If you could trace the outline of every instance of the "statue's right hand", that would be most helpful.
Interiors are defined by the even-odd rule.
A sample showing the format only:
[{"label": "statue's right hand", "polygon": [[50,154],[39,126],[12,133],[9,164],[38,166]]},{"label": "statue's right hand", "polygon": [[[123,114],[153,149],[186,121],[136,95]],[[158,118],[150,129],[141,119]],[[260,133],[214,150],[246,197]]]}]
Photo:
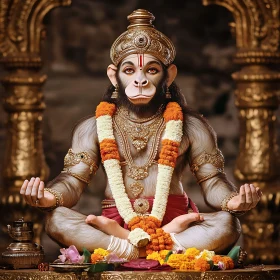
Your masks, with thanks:
[{"label": "statue's right hand", "polygon": [[33,177],[29,180],[31,181],[25,180],[20,190],[20,194],[23,195],[24,198],[27,204],[37,207],[51,207],[55,205],[56,203],[56,199],[54,195],[49,192],[45,191],[44,192],[45,185],[44,187],[44,182],[39,179],[41,178],[35,178]]}]

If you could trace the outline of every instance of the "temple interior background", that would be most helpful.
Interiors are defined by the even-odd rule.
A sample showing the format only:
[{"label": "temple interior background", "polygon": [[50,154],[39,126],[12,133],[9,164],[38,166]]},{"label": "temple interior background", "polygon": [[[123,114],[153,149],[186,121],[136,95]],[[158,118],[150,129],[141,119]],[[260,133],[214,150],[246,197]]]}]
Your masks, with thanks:
[{"label": "temple interior background", "polygon": [[[189,105],[197,110],[206,117],[218,135],[218,144],[225,157],[225,169],[229,179],[239,185],[233,175],[234,166],[238,152],[239,136],[239,130],[238,111],[234,104],[234,91],[236,87],[231,75],[240,68],[231,61],[236,51],[235,39],[232,35],[229,23],[233,21],[232,14],[224,8],[216,5],[205,6],[198,0],[149,1],[131,0],[72,0],[72,6],[54,9],[43,19],[46,26],[46,37],[42,43],[44,67],[41,72],[47,74],[48,78],[43,88],[46,106],[43,117],[43,140],[45,157],[50,170],[49,181],[59,174],[63,167],[63,159],[71,144],[71,134],[74,127],[81,118],[94,114],[95,108],[109,84],[106,74],[107,67],[110,63],[109,51],[112,44],[119,35],[126,30],[128,24],[127,17],[132,11],[138,8],[146,9],[153,13],[156,18],[154,24],[156,28],[171,38],[175,45],[177,53],[175,63],[178,67],[179,74],[176,81],[184,94]],[[99,214],[101,210],[100,205],[102,198],[100,186],[106,183],[101,167],[75,208],[85,214]],[[187,169],[183,181],[185,189],[189,195],[197,204],[201,211],[209,211],[202,198],[199,187],[191,173]],[[6,134],[6,125],[7,115],[0,105],[0,167],[3,168]],[[48,260],[53,260],[58,254],[59,247],[43,233],[42,242]],[[5,232],[5,226],[2,222],[2,229],[0,234],[2,251],[7,247],[11,240]],[[280,113],[279,108],[276,114],[278,118],[277,129],[279,138],[280,125],[279,120]],[[5,69],[1,68],[1,77],[5,76]],[[1,176],[0,183],[1,188],[5,188]],[[0,87],[0,94],[4,95],[4,88]]]}]

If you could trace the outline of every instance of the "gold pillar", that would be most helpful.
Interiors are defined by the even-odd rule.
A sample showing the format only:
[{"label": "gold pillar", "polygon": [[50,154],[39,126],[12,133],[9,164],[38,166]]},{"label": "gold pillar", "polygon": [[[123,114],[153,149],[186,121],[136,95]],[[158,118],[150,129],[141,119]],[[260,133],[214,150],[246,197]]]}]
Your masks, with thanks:
[{"label": "gold pillar", "polygon": [[279,86],[280,74],[276,67],[280,63],[279,40],[280,35],[279,31],[280,21],[279,17],[280,7],[279,0],[203,0],[203,5],[216,4],[226,7],[232,14],[235,22],[231,23],[232,32],[236,37],[237,51],[233,61],[241,66],[241,70],[231,75],[237,84],[235,104],[239,110],[240,132],[239,152],[234,173],[236,178],[242,183],[247,182],[252,182],[261,188],[264,194],[257,208],[246,214],[242,220],[242,225],[244,237],[244,246],[249,254],[249,262],[264,262],[268,263],[279,262],[279,240],[280,236],[278,218],[280,198],[280,184],[278,180],[279,176],[279,152],[277,142],[276,118],[275,111],[278,107],[277,91]]},{"label": "gold pillar", "polygon": [[52,9],[56,7],[70,5],[72,0],[0,0],[0,61],[5,67],[8,73],[1,81],[5,89],[3,101],[4,107],[8,115],[7,122],[7,128],[5,156],[3,174],[3,179],[4,185],[0,186],[1,196],[1,207],[6,213],[1,219],[4,224],[21,218],[22,216],[35,222],[39,233],[42,227],[38,218],[38,213],[27,206],[22,198],[19,194],[20,187],[25,179],[37,176],[44,180],[48,178],[48,168],[44,157],[42,137],[42,125],[43,111],[45,107],[43,94],[41,90],[42,86],[46,80],[46,75],[41,75],[42,60],[40,52],[41,46],[41,40],[45,33],[43,22],[45,15]]}]

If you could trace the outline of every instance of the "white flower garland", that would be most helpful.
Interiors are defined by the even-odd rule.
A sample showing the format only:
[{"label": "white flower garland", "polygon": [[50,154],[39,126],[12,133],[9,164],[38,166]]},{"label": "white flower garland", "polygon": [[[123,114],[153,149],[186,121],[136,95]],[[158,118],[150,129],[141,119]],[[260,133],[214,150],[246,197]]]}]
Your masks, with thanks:
[{"label": "white flower garland", "polygon": [[[121,168],[119,160],[115,159],[108,159],[103,162],[115,203],[120,215],[124,220],[128,224],[133,218],[138,216],[136,212],[133,209],[126,192]],[[162,164],[158,164],[158,171],[155,196],[152,210],[150,215],[162,221],[165,214],[171,180],[174,168],[170,166]],[[112,117],[109,115],[102,115],[97,118],[97,131],[98,139],[100,143],[104,140],[108,139],[116,141],[113,132],[113,126]],[[162,140],[170,140],[180,144],[183,133],[183,122],[180,120],[171,120],[166,123],[166,126]],[[148,234],[144,230],[137,228],[130,232],[130,239],[133,244],[137,244],[141,238],[148,238]]]}]

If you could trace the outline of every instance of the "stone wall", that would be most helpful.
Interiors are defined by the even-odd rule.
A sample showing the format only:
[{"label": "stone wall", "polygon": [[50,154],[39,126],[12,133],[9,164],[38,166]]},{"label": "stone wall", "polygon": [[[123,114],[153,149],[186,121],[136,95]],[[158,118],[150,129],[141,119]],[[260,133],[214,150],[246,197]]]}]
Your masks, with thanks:
[{"label": "stone wall", "polygon": [[[47,73],[49,78],[43,90],[47,107],[44,116],[44,143],[46,158],[51,171],[50,179],[54,178],[63,167],[63,158],[71,144],[71,131],[80,118],[94,113],[95,108],[109,83],[106,74],[106,66],[110,63],[109,52],[111,45],[118,35],[125,31],[128,24],[126,16],[136,9],[141,8],[148,9],[156,16],[155,26],[173,40],[177,51],[175,63],[179,70],[179,75],[176,81],[181,88],[190,106],[196,109],[206,117],[217,133],[219,146],[226,158],[226,170],[229,178],[234,181],[232,173],[238,150],[238,128],[237,111],[234,105],[234,85],[230,74],[238,69],[232,63],[232,57],[235,51],[235,41],[230,32],[229,23],[232,19],[231,15],[226,9],[216,6],[203,7],[199,0],[154,1],[124,0],[72,0],[72,6],[68,8],[60,8],[55,10],[46,18],[47,36],[43,52],[46,61],[43,72]],[[100,188],[105,182],[104,175],[99,171],[86,191],[76,208],[84,214],[92,213],[96,214],[100,213],[99,204],[102,198]],[[191,174],[187,171],[183,179],[186,190],[203,210],[207,209]],[[5,140],[4,111],[0,107],[0,163],[2,167]],[[59,248],[44,235],[43,241],[49,259],[53,259],[53,252]]]}]

